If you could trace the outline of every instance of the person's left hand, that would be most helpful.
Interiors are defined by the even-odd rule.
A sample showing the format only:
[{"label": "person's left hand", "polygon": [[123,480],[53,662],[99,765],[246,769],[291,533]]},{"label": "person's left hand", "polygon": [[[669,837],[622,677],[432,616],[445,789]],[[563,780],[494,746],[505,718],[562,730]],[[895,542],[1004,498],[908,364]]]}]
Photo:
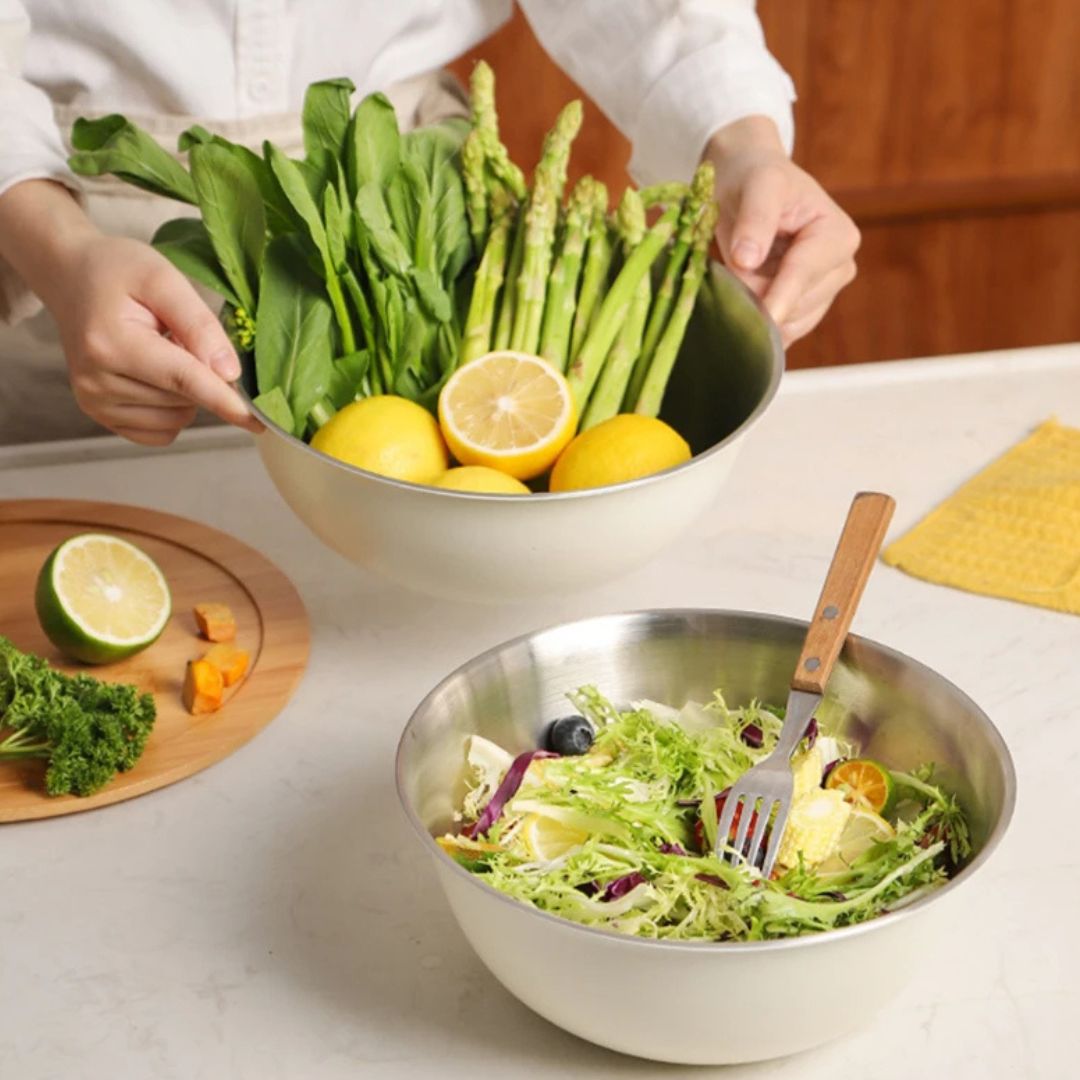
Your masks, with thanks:
[{"label": "person's left hand", "polygon": [[853,221],[810,175],[793,163],[784,150],[773,122],[763,117],[747,117],[723,128],[709,140],[704,156],[714,164],[720,213],[716,238],[726,265],[757,294],[780,329],[786,346],[813,330],[823,317],[839,291],[853,280],[856,272],[855,259],[861,236]]}]

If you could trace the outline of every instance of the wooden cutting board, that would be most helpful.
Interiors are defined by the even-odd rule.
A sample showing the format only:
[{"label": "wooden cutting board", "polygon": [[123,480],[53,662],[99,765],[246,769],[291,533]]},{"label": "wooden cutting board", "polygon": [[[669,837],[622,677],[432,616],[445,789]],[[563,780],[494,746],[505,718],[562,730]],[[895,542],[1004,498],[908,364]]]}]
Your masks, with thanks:
[{"label": "wooden cutting board", "polygon": [[[306,612],[296,589],[280,570],[256,551],[228,535],[194,521],[133,506],[69,500],[0,500],[0,632],[22,650],[34,652],[65,672],[84,671],[102,679],[131,683],[154,694],[158,717],[143,756],[131,771],[117,775],[101,792],[89,797],[49,797],[43,792],[43,762],[0,763],[0,823],[47,817],[87,810],[139,796],[192,775],[232,753],[268,724],[286,704],[307,665],[310,635]],[[35,614],[34,591],[39,569],[53,548],[68,537],[86,531],[108,532],[135,543],[157,562],[172,589],[173,614],[162,636],[150,648],[117,664],[92,667],[66,661],[44,636]],[[249,651],[252,659],[248,677],[230,690],[220,711],[202,716],[190,716],[182,704],[181,693],[186,662],[201,655],[210,646],[197,635],[191,608],[199,601],[227,602],[237,617],[237,644]]]}]

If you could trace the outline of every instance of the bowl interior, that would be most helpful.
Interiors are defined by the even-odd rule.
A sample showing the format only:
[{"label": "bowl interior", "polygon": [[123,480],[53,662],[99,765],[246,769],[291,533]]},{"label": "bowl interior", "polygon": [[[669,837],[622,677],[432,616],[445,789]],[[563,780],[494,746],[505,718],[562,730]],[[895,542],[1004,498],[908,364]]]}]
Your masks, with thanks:
[{"label": "bowl interior", "polygon": [[[719,687],[731,706],[754,699],[783,705],[805,631],[805,622],[754,614],[691,609],[606,616],[557,627],[499,646],[454,672],[422,702],[403,734],[398,757],[398,785],[405,808],[422,835],[440,834],[452,826],[452,812],[461,803],[466,737],[477,732],[515,753],[535,747],[546,723],[571,711],[565,693],[590,683],[619,705],[644,697],[679,707],[688,700],[707,701]],[[1013,803],[1014,780],[1010,756],[995,728],[975,704],[947,680],[913,660],[873,642],[853,636],[848,639],[818,716],[836,733],[855,738],[863,753],[902,771],[932,760],[938,767],[935,778],[959,797],[971,821],[975,863],[987,855],[1007,823]]]},{"label": "bowl interior", "polygon": [[[774,394],[783,369],[783,354],[775,326],[770,322],[746,288],[720,264],[714,262],[702,288],[666,392],[661,416],[688,440],[694,454],[701,453],[730,436],[766,407]],[[240,386],[251,400],[257,395],[254,356],[243,356]],[[268,421],[269,426],[279,437],[293,438]]]}]

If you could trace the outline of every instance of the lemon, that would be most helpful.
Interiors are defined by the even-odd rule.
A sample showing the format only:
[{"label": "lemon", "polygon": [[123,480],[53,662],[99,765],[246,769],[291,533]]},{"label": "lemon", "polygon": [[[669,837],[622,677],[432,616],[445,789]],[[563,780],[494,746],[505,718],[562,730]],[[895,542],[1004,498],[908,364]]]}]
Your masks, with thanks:
[{"label": "lemon", "polygon": [[659,419],[633,414],[620,414],[581,433],[569,444],[557,461],[551,475],[550,491],[558,492],[612,485],[655,473],[689,461],[692,452],[685,440],[671,427]]},{"label": "lemon", "polygon": [[434,486],[450,490],[480,493],[523,495],[531,494],[528,488],[520,481],[504,472],[483,466],[461,466],[449,470],[434,482]]},{"label": "lemon", "polygon": [[316,432],[310,443],[313,448],[356,467],[394,479],[420,484],[430,484],[446,472],[448,465],[447,451],[435,418],[420,405],[401,397],[390,395],[377,395],[348,405],[336,414]]},{"label": "lemon", "polygon": [[53,550],[40,570],[36,590],[36,608],[41,627],[54,645],[71,658],[93,664],[117,661],[148,647],[162,633],[171,613],[171,598],[166,579],[151,557],[134,545],[113,535],[90,533],[73,536]]},{"label": "lemon", "polygon": [[477,358],[454,372],[439,396],[439,423],[452,453],[462,465],[488,466],[521,480],[531,479],[547,471],[574,435],[578,421],[572,395],[564,376],[541,358],[524,353],[496,351]]},{"label": "lemon", "polygon": [[835,851],[815,868],[815,873],[821,876],[845,873],[853,862],[872,848],[875,842],[891,840],[895,835],[895,830],[884,818],[863,806],[854,805],[840,838]]},{"label": "lemon", "polygon": [[520,834],[527,851],[535,860],[547,862],[556,859],[584,843],[588,836],[586,832],[567,825],[550,817],[536,813],[531,813],[523,820]]}]

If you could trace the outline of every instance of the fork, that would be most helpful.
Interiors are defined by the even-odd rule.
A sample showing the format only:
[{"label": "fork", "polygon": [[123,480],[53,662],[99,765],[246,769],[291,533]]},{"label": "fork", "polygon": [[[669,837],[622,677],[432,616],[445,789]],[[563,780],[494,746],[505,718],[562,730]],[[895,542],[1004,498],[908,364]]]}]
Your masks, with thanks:
[{"label": "fork", "polygon": [[[802,739],[821,699],[882,543],[896,503],[889,495],[873,492],[859,492],[852,501],[791,681],[784,722],[772,753],[741,776],[730,789],[718,821],[715,850],[718,857],[759,865],[766,878],[771,873],[790,812],[794,785],[790,758]],[[769,837],[763,860],[759,861],[767,832]],[[734,837],[730,833],[738,812],[738,820]],[[769,823],[775,806],[775,818]]]}]

